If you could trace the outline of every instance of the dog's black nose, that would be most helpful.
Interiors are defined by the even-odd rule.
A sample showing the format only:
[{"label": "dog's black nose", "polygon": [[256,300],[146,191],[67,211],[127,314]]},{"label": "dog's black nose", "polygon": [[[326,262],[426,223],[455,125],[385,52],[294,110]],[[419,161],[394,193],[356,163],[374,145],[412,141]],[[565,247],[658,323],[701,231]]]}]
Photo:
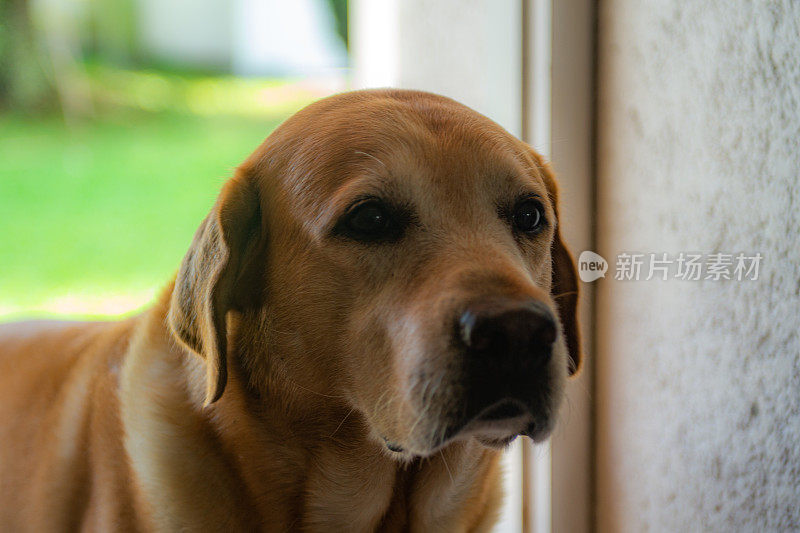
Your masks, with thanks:
[{"label": "dog's black nose", "polygon": [[508,420],[526,415],[535,416],[541,388],[546,386],[550,375],[545,369],[547,362],[551,360],[553,345],[558,333],[556,321],[552,312],[543,302],[531,299],[494,298],[472,303],[463,311],[458,320],[457,328],[464,351],[464,363],[465,392],[462,415],[464,421],[474,420],[482,422]]},{"label": "dog's black nose", "polygon": [[558,334],[556,319],[548,307],[542,302],[531,299],[494,298],[472,303],[465,308],[458,320],[457,329],[464,352],[464,395],[461,415],[464,421],[474,421],[482,423],[499,423],[503,420],[512,420],[525,415],[536,416],[542,389],[547,387],[551,374],[546,367],[552,356],[553,346]]},{"label": "dog's black nose", "polygon": [[554,316],[545,304],[536,300],[525,300],[497,299],[471,304],[459,317],[459,329],[461,340],[473,357],[485,358],[502,367],[508,366],[510,371],[519,365],[529,367],[545,363],[551,355],[552,347],[557,335],[557,328]]}]

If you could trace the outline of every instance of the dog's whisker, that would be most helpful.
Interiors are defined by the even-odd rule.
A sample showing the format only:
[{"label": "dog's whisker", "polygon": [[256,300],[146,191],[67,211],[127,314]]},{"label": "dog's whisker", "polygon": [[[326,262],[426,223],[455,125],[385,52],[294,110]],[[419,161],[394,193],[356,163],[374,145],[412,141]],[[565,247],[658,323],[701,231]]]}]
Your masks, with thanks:
[{"label": "dog's whisker", "polygon": [[333,432],[328,438],[332,438],[345,422],[350,415],[351,415],[355,408],[351,408]]},{"label": "dog's whisker", "polygon": [[551,297],[555,299],[570,295],[577,295],[579,291],[566,291],[553,296]]},{"label": "dog's whisker", "polygon": [[423,419],[428,413],[431,407],[432,402],[428,402],[423,408],[412,425],[408,431],[409,436],[412,435],[416,427]]},{"label": "dog's whisker", "polygon": [[342,395],[331,395],[318,392],[306,387],[301,385],[295,381],[291,379],[286,376],[284,371],[284,379],[290,384],[300,389],[305,391],[322,397],[340,399],[346,399],[346,396]]},{"label": "dog's whisker", "polygon": [[308,388],[300,385],[292,380],[292,382],[295,386],[313,394],[323,397],[341,399],[346,399],[346,396],[342,395],[330,395],[318,392]]},{"label": "dog's whisker", "polygon": [[442,459],[444,465],[447,471],[449,476],[452,483],[455,484],[455,481],[453,477],[452,473],[446,460],[444,454],[442,450],[439,451],[440,455]]},{"label": "dog's whisker", "polygon": [[354,153],[363,155],[372,159],[376,161],[380,164],[386,169],[388,170],[388,167],[379,159],[375,156],[371,154],[364,152],[365,151],[355,150]]},{"label": "dog's whisker", "polygon": [[408,432],[410,436],[416,427],[429,412],[434,402],[432,400],[438,386],[441,382],[441,375],[437,383],[433,383],[432,380],[427,380],[423,383],[420,397],[424,403],[423,408],[414,422]]},{"label": "dog's whisker", "polygon": [[391,405],[394,400],[394,395],[390,395],[390,390],[386,389],[378,398],[375,403],[373,407],[372,412],[377,414],[386,409]]}]

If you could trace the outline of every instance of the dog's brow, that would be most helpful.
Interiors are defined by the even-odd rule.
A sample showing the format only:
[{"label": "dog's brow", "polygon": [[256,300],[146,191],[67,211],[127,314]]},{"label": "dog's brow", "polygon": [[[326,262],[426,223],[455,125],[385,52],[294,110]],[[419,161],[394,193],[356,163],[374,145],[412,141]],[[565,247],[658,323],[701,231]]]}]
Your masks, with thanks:
[{"label": "dog's brow", "polygon": [[331,226],[338,217],[355,201],[359,199],[372,196],[381,198],[397,196],[396,188],[391,180],[379,174],[367,174],[361,177],[354,178],[339,186],[331,195],[330,199],[321,206],[319,219],[323,227]]},{"label": "dog's brow", "polygon": [[536,167],[519,167],[511,172],[506,174],[503,179],[513,188],[518,188],[523,187],[534,192],[539,198],[547,198],[547,191],[540,175],[540,170]]}]

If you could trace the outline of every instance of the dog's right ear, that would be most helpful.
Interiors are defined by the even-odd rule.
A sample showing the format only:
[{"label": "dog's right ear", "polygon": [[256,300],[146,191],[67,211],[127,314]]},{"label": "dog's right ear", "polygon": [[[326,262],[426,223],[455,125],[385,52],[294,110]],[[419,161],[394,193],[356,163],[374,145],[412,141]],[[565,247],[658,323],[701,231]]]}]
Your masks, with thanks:
[{"label": "dog's right ear", "polygon": [[551,293],[556,302],[560,322],[567,347],[568,355],[568,375],[573,376],[580,370],[583,358],[579,322],[579,286],[575,260],[565,244],[561,232],[561,220],[559,216],[558,193],[558,188],[554,174],[550,164],[546,162],[540,154],[528,146],[528,152],[545,183],[557,217],[555,234],[551,247]]},{"label": "dog's right ear", "polygon": [[248,286],[254,277],[246,272],[254,266],[252,259],[260,233],[261,213],[258,191],[251,178],[241,169],[235,177],[226,182],[212,210],[197,230],[192,243],[180,266],[171,299],[167,320],[170,329],[175,338],[188,349],[204,358],[206,369],[206,389],[205,404],[209,405],[219,399],[225,388],[227,377],[227,341],[226,318],[228,311],[242,307],[243,295],[259,289]]}]

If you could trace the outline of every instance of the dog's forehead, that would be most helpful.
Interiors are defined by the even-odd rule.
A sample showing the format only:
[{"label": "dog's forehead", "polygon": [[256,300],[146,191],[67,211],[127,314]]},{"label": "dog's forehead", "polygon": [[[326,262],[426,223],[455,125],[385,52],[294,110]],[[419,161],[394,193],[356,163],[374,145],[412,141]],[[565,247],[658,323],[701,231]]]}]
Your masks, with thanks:
[{"label": "dog's forehead", "polygon": [[299,112],[280,127],[262,147],[258,156],[272,167],[271,178],[276,180],[282,196],[297,206],[315,211],[326,201],[354,181],[370,181],[375,188],[392,183],[397,187],[422,188],[427,193],[453,198],[480,193],[488,183],[508,188],[527,180],[527,188],[546,195],[545,185],[524,145],[492,121],[465,106],[444,97],[411,91],[365,91],[336,96],[316,103]]}]

